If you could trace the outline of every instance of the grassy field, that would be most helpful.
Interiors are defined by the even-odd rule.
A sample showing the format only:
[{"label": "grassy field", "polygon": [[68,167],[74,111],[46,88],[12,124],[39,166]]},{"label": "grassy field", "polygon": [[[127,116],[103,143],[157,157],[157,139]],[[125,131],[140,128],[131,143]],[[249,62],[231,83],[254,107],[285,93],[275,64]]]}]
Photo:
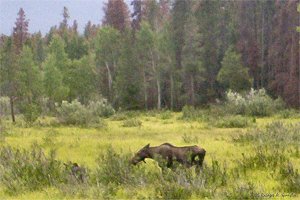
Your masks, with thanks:
[{"label": "grassy field", "polygon": [[[247,197],[254,192],[256,198],[269,195],[286,195],[284,199],[299,199],[299,189],[284,188],[285,182],[293,180],[299,185],[299,175],[295,172],[291,179],[278,178],[284,166],[275,163],[275,168],[269,163],[274,161],[266,159],[266,164],[256,167],[261,163],[255,159],[257,146],[267,146],[259,139],[244,139],[240,135],[259,133],[259,130],[264,130],[273,123],[277,122],[284,126],[291,124],[297,124],[300,120],[299,116],[292,118],[284,118],[277,116],[262,118],[250,119],[251,123],[242,128],[229,128],[216,125],[213,119],[209,121],[203,120],[190,120],[182,119],[182,113],[167,112],[136,113],[122,117],[114,116],[105,120],[106,127],[98,128],[88,128],[58,125],[54,123],[55,119],[49,117],[41,118],[38,123],[28,126],[19,122],[16,126],[12,126],[9,121],[3,121],[6,127],[0,139],[1,146],[10,146],[21,149],[30,149],[33,145],[40,146],[48,154],[52,148],[56,151],[56,159],[65,162],[76,162],[81,166],[85,166],[90,174],[89,183],[81,184],[73,184],[55,185],[35,190],[27,190],[12,194],[8,192],[5,184],[0,183],[0,199],[58,199],[91,198],[184,198],[187,191],[187,198],[219,198],[217,199]],[[154,178],[150,180],[147,176],[160,176],[161,172],[156,162],[149,160],[135,167],[133,175],[137,174],[141,177],[141,184],[114,183],[109,184],[105,183],[95,184],[92,180],[98,170],[106,160],[98,160],[99,156],[107,153],[107,149],[113,149],[117,155],[126,158],[147,144],[152,146],[159,145],[166,142],[179,146],[196,144],[206,149],[205,166],[202,173],[206,174],[206,170],[215,171],[215,165],[219,167],[220,176],[216,175],[216,180],[204,179],[208,184],[192,184],[191,188],[180,183],[176,186],[169,188],[170,194],[174,190],[182,192],[176,196],[166,194],[166,185],[157,186]],[[294,171],[300,168],[299,143],[299,136],[289,141],[284,136],[283,141],[285,151],[280,154],[288,159],[287,163],[291,163]],[[218,183],[221,175],[225,179],[225,183]],[[198,180],[193,172],[187,172],[191,174],[193,180]],[[268,149],[263,156],[267,157],[272,151]],[[292,134],[300,134],[300,129]],[[112,171],[116,169],[112,165]],[[289,146],[289,142],[294,143]],[[274,149],[278,147],[274,144]],[[202,191],[194,192],[198,189]],[[236,170],[238,175],[234,174]]]}]

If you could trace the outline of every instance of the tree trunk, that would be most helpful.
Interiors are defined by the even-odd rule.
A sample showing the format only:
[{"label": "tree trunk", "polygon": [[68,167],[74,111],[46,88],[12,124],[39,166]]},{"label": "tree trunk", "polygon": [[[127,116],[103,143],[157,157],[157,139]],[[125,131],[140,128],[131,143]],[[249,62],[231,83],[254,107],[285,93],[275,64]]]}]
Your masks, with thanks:
[{"label": "tree trunk", "polygon": [[158,78],[156,79],[157,81],[157,94],[158,92],[157,96],[158,94],[157,99],[158,97],[157,105],[157,109],[160,110],[161,108],[161,88],[160,83]]},{"label": "tree trunk", "polygon": [[170,91],[171,89],[170,94],[170,102],[171,100],[170,105],[172,111],[174,108],[174,85],[173,74],[171,71],[170,80]]},{"label": "tree trunk", "polygon": [[153,53],[151,50],[151,52],[152,68],[156,78],[157,90],[157,109],[160,110],[161,108],[161,89],[160,85],[159,76],[156,70],[155,66],[155,62]]},{"label": "tree trunk", "polygon": [[110,69],[107,62],[105,62],[105,65],[107,69],[108,75],[108,82],[109,92],[108,96],[110,101],[112,101],[112,77]]},{"label": "tree trunk", "polygon": [[146,74],[144,70],[143,74],[143,78],[144,90],[144,95],[145,109],[148,110],[148,102],[147,87]]},{"label": "tree trunk", "polygon": [[192,106],[195,106],[195,98],[194,83],[194,78],[192,74],[191,79],[191,102]]},{"label": "tree trunk", "polygon": [[10,96],[10,104],[11,112],[12,122],[15,123],[15,119],[14,106],[14,100],[12,96]]}]

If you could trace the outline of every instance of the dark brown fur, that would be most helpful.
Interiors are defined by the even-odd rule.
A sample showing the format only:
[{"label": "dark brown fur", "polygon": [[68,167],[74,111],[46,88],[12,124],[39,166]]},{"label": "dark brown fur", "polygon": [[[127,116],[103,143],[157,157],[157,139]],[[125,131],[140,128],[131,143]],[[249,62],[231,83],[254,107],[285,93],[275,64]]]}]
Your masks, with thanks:
[{"label": "dark brown fur", "polygon": [[150,148],[150,144],[147,145],[137,152],[133,158],[132,157],[131,163],[135,165],[140,162],[143,161],[145,162],[145,158],[149,158],[154,159],[158,156],[161,156],[162,158],[167,160],[167,166],[168,168],[172,167],[174,161],[176,161],[184,165],[185,166],[190,167],[194,165],[196,165],[197,168],[202,167],[203,162],[206,152],[204,149],[197,146],[196,145],[192,146],[177,147],[169,143],[164,143],[159,146],[151,147]]}]

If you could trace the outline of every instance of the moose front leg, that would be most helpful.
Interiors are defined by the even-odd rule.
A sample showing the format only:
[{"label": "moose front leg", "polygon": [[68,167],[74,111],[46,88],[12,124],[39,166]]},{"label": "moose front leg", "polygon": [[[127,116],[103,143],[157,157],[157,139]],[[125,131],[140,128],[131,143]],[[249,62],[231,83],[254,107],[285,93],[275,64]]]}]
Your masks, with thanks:
[{"label": "moose front leg", "polygon": [[172,157],[168,157],[167,160],[167,168],[171,168],[173,165],[173,158]]}]

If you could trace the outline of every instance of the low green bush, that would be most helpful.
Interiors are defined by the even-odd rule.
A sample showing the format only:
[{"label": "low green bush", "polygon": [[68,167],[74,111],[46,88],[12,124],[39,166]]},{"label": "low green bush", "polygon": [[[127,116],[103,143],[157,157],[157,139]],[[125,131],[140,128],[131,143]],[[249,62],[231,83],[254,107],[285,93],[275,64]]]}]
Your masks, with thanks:
[{"label": "low green bush", "polygon": [[5,188],[8,193],[15,194],[21,192],[25,190],[35,190],[40,189],[44,187],[54,186],[65,182],[65,174],[62,168],[62,163],[55,158],[55,152],[51,151],[49,155],[47,156],[38,145],[33,145],[30,150],[22,150],[16,149],[9,147],[2,147],[0,151],[0,179],[1,183]]},{"label": "low green bush", "polygon": [[10,114],[10,101],[9,97],[5,96],[1,96],[0,99],[0,116],[5,116]]},{"label": "low green bush", "polygon": [[41,109],[39,105],[32,103],[33,104],[28,104],[24,105],[22,109],[21,110],[22,113],[24,117],[25,122],[30,124],[36,121],[40,115],[41,113]]},{"label": "low green bush", "polygon": [[256,122],[253,120],[248,119],[250,118],[239,116],[241,115],[237,115],[233,116],[229,116],[221,118],[217,120],[209,122],[214,126],[220,128],[242,128],[250,126],[253,122]]},{"label": "low green bush", "polygon": [[270,149],[267,147],[263,146],[258,146],[253,150],[254,154],[252,155],[248,155],[242,154],[242,159],[238,161],[238,167],[245,173],[250,169],[271,169],[272,171],[279,167],[282,164],[288,162],[288,159],[284,153],[284,150],[281,148],[274,148]]},{"label": "low green bush", "polygon": [[97,108],[96,104],[90,108],[94,109],[89,109],[89,108],[81,104],[78,100],[75,100],[70,103],[66,101],[63,101],[61,105],[57,107],[57,117],[60,123],[69,125],[73,125],[90,126],[98,128],[105,128],[107,124],[106,123],[105,121],[100,118],[96,112],[98,112],[96,108]]}]

